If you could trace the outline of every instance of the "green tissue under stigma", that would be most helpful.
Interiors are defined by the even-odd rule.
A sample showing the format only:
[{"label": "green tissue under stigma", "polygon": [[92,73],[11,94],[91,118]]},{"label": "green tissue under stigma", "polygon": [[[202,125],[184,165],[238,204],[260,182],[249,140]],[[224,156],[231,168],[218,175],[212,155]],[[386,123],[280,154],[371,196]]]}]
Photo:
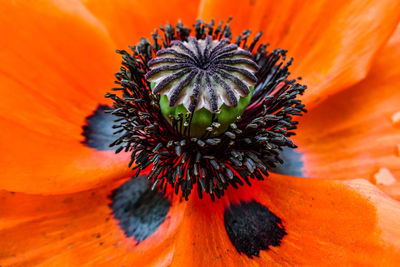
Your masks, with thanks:
[{"label": "green tissue under stigma", "polygon": [[[237,107],[230,107],[223,103],[220,109],[220,112],[214,114],[216,121],[221,125],[216,130],[211,133],[211,136],[217,136],[224,133],[228,129],[229,125],[237,120],[237,118],[241,116],[247,107],[250,103],[251,98],[253,94],[254,86],[249,86],[250,92],[246,97],[240,97]],[[195,111],[191,120],[189,129],[190,129],[189,136],[198,138],[202,136],[206,133],[206,129],[211,126],[213,115],[213,113],[206,109],[202,108],[196,111]],[[166,95],[162,95],[160,99],[160,108],[163,115],[170,124],[172,125],[171,115],[177,119],[180,112],[184,116],[189,112],[183,104],[178,105],[175,107],[169,107],[169,101]],[[152,90],[157,85],[152,81],[151,86]]]}]

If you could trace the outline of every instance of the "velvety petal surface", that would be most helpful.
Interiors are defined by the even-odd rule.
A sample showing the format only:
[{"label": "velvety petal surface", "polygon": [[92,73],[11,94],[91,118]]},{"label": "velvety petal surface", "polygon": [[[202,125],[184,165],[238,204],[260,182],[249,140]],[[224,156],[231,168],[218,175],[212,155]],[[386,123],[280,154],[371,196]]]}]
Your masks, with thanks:
[{"label": "velvety petal surface", "polygon": [[82,127],[85,123],[86,117],[90,115],[100,103],[104,103],[104,93],[113,86],[113,73],[117,71],[120,59],[113,51],[115,46],[106,29],[79,1],[61,1],[42,0],[38,1],[3,1],[0,8],[0,25],[2,36],[0,43],[0,87],[2,98],[0,102],[1,129],[0,148],[2,152],[0,163],[3,170],[0,188],[16,191],[36,193],[62,193],[82,190],[103,184],[111,179],[127,176],[127,155],[116,156],[111,152],[99,152],[83,144]]},{"label": "velvety petal surface", "polygon": [[367,78],[358,84],[329,98],[313,109],[301,119],[296,139],[299,149],[303,154],[305,176],[344,179],[351,177],[365,178],[373,182],[398,199],[400,193],[399,189],[400,173],[400,50],[400,28],[378,55]]},{"label": "velvety petal surface", "polygon": [[159,36],[164,34],[157,28],[162,25],[164,26],[168,22],[174,25],[180,20],[187,26],[191,26],[195,21],[198,11],[200,0],[195,0],[191,1],[175,0],[166,1],[160,0],[141,1],[131,0],[81,0],[88,9],[105,25],[116,44],[118,49],[126,49],[129,45],[134,45],[143,37],[151,39],[151,35],[154,31],[154,29],[158,29]]},{"label": "velvety petal surface", "polygon": [[[41,265],[45,266],[76,265],[117,265],[174,266],[203,266],[207,264],[211,266],[308,265],[319,265],[322,259],[328,265],[342,264],[347,265],[393,265],[400,260],[400,224],[398,220],[400,213],[400,203],[388,197],[367,181],[355,180],[342,182],[273,175],[264,182],[255,182],[252,187],[245,186],[237,190],[228,190],[227,196],[214,202],[208,199],[199,200],[194,194],[187,203],[174,196],[165,220],[153,234],[140,241],[125,235],[125,229],[120,228],[120,222],[111,215],[111,191],[121,185],[122,181],[104,188],[66,195],[44,196],[0,191],[0,211],[2,215],[0,222],[0,261],[6,266],[24,266]],[[140,199],[140,205],[131,206],[132,213],[150,200],[146,197]],[[151,214],[152,210],[148,209],[144,214]]]},{"label": "velvety petal surface", "polygon": [[400,2],[391,0],[362,1],[358,0],[328,1],[298,1],[294,0],[272,1],[256,0],[252,1],[204,0],[200,8],[199,17],[205,20],[209,20],[214,17],[218,20],[233,16],[232,27],[236,35],[246,28],[250,28],[253,32],[264,31],[263,41],[270,43],[270,48],[283,48],[289,51],[288,55],[295,58],[292,70],[293,78],[300,76],[304,78],[304,82],[309,88],[304,97],[304,101],[308,106],[313,105],[331,95],[355,83],[365,77],[372,60],[377,51],[384,45],[394,30],[400,18]]},{"label": "velvety petal surface", "polygon": [[[206,200],[191,200],[188,204],[180,230],[176,240],[176,246],[172,261],[172,266],[294,266],[317,266],[322,264],[328,266],[371,266],[378,265],[393,266],[400,261],[400,224],[398,220],[400,213],[400,204],[388,197],[367,181],[361,179],[343,182],[273,175],[263,182],[256,183],[251,187],[243,187],[238,190],[228,191],[228,196],[213,203]],[[246,242],[245,246],[238,245],[237,240]],[[226,211],[232,214],[227,223]],[[270,216],[267,220],[259,215]],[[249,219],[240,216],[246,214]],[[268,223],[270,227],[263,227]],[[240,212],[237,208],[243,208]],[[242,250],[240,254],[237,248]],[[247,256],[246,252],[253,256]]]},{"label": "velvety petal surface", "polygon": [[[3,266],[119,266],[164,266],[170,261],[174,248],[173,238],[183,214],[185,203],[173,202],[165,220],[153,234],[140,242],[131,237],[127,238],[115,218],[111,215],[112,209],[108,206],[111,202],[110,195],[112,190],[121,184],[119,183],[102,188],[71,194],[52,196],[42,196],[0,191],[0,261]],[[141,199],[141,205],[147,205]],[[145,211],[151,215],[151,210]]]}]

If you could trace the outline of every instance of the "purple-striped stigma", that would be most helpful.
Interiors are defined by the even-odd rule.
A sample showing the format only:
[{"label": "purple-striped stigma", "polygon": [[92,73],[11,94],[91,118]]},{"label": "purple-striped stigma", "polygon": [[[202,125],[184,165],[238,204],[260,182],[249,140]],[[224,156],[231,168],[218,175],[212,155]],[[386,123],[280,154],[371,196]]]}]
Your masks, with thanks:
[{"label": "purple-striped stigma", "polygon": [[132,55],[122,49],[123,65],[116,75],[119,87],[112,90],[123,92],[121,97],[111,92],[105,95],[114,101],[112,112],[118,118],[114,127],[119,137],[109,146],[116,147],[116,154],[123,150],[131,153],[130,168],[133,164],[137,176],[146,173],[153,184],[152,188],[168,192],[170,187],[187,199],[194,188],[200,197],[207,193],[213,199],[221,197],[229,186],[237,187],[245,183],[250,184],[251,179],[263,180],[268,175],[268,171],[282,161],[279,155],[283,147],[296,148],[290,139],[297,124],[292,118],[306,111],[300,100],[295,98],[307,88],[293,80],[288,80],[288,69],[293,59],[286,61],[286,50],[276,49],[271,52],[266,50],[267,45],[258,43],[261,33],[257,34],[251,44],[247,44],[250,33],[247,29],[233,43],[229,24],[215,26],[213,21],[207,24],[199,20],[194,26],[194,36],[190,37],[191,30],[179,23],[174,27],[168,24],[161,28],[165,37],[160,36],[157,30],[152,34],[153,42],[142,38],[138,45],[131,47]]},{"label": "purple-striped stigma", "polygon": [[190,116],[190,125],[187,135],[201,138],[211,124],[213,115],[221,126],[211,135],[216,136],[224,132],[243,112],[250,102],[254,86],[257,81],[255,74],[259,67],[252,59],[252,54],[234,44],[230,44],[230,39],[212,40],[211,36],[198,40],[192,37],[188,37],[188,41],[173,40],[170,47],[158,51],[155,58],[149,61],[150,70],[146,75],[146,79],[152,84],[153,94],[161,94],[160,103],[161,111],[166,119],[172,122],[172,117],[177,117],[179,113]]}]

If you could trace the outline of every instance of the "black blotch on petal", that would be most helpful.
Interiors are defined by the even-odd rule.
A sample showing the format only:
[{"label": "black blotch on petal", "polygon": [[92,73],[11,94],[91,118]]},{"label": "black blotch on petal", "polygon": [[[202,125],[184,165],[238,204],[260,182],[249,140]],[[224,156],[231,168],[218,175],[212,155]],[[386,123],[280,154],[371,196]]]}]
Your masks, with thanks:
[{"label": "black blotch on petal", "polygon": [[292,148],[287,147],[283,147],[283,149],[280,155],[280,156],[284,162],[283,164],[277,164],[276,168],[271,169],[271,172],[293,176],[302,177],[304,177],[303,169],[304,167],[304,163],[302,159],[302,153],[299,152]]},{"label": "black blotch on petal", "polygon": [[132,237],[139,243],[153,234],[164,221],[171,206],[171,201],[164,196],[161,192],[151,190],[150,184],[147,178],[143,176],[139,176],[141,177],[133,178],[125,183],[113,192],[111,196],[112,202],[110,206],[115,219],[117,219],[120,226],[125,233],[127,237]]},{"label": "black blotch on petal", "polygon": [[238,204],[233,204],[224,211],[224,222],[227,233],[232,243],[239,253],[243,253],[251,258],[254,256],[259,256],[260,250],[267,250],[271,246],[280,246],[282,238],[287,234],[282,224],[281,220],[265,206],[253,200],[249,202],[241,202]]},{"label": "black blotch on petal", "polygon": [[121,134],[114,134],[112,133],[118,130],[112,128],[114,121],[117,117],[109,113],[105,112],[112,109],[105,105],[99,105],[94,112],[86,118],[86,125],[82,126],[84,139],[83,143],[89,147],[102,151],[109,150],[114,150],[114,148],[110,148],[109,145],[111,143],[123,135]]}]

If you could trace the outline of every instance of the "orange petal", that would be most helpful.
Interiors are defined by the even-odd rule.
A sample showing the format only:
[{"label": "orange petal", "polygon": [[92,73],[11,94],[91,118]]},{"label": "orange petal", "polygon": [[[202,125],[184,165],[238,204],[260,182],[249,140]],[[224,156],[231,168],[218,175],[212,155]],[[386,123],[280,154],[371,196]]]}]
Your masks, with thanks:
[{"label": "orange petal", "polygon": [[163,265],[170,260],[173,250],[173,242],[171,242],[181,218],[181,213],[184,209],[185,203],[174,202],[169,211],[167,218],[155,233],[139,244],[132,238],[127,238],[119,227],[117,221],[111,216],[111,210],[108,206],[110,201],[108,197],[111,191],[116,185],[105,188],[66,195],[48,196],[31,195],[22,193],[12,193],[0,190],[0,211],[1,215],[0,226],[0,244],[1,248],[0,261],[5,266],[81,266],[86,264],[94,266],[144,266]]},{"label": "orange petal", "polygon": [[38,193],[46,192],[57,193],[81,190],[127,174],[126,163],[126,156],[113,157],[112,152],[97,152],[79,144],[84,139],[81,135],[86,116],[90,115],[99,103],[104,103],[104,93],[113,86],[113,73],[118,70],[119,56],[114,53],[114,45],[102,24],[78,1],[60,1],[40,0],[33,4],[28,1],[5,1],[0,8],[0,27],[2,32],[0,58],[2,63],[0,67],[0,89],[2,97],[0,104],[1,128],[0,148],[2,152],[1,167],[3,171],[0,187],[11,190]]},{"label": "orange petal", "polygon": [[233,16],[232,25],[236,34],[247,27],[256,32],[260,30],[264,32],[263,40],[271,44],[270,48],[283,48],[289,51],[288,55],[295,58],[291,71],[294,77],[300,76],[304,78],[304,84],[308,85],[308,89],[304,97],[305,104],[315,104],[338,91],[355,83],[365,77],[372,58],[390,36],[394,30],[400,18],[400,2],[388,0],[364,1],[355,0],[327,1],[315,1],[311,2],[291,0],[275,1],[266,1],[258,0],[248,2],[240,1],[236,3],[226,0],[204,0],[200,9],[199,17],[208,20],[214,17],[218,20]]},{"label": "orange petal", "polygon": [[[248,266],[259,264],[316,265],[323,261],[330,264],[361,265],[382,263],[387,266],[400,261],[400,224],[398,220],[400,209],[400,204],[387,197],[366,181],[356,180],[344,183],[314,179],[305,179],[274,175],[264,182],[255,184],[251,187],[242,187],[238,190],[229,190],[226,198],[212,202],[206,199],[201,201],[194,196],[189,202],[180,202],[179,198],[174,199],[166,220],[155,233],[138,245],[132,238],[126,238],[110,214],[108,194],[119,184],[111,185],[105,188],[67,195],[49,196],[30,195],[21,193],[0,192],[0,212],[2,216],[0,227],[1,262],[6,265],[22,265],[29,266],[41,264],[47,266],[69,265],[78,266],[85,264],[115,266],[123,265],[140,266],[167,265],[172,260],[173,265],[180,266],[235,266],[239,265]],[[280,245],[260,252],[260,256],[251,259],[245,255],[240,255],[233,246],[224,227],[223,211],[228,205],[251,200],[255,200],[266,207],[280,218],[287,234],[283,238]]]},{"label": "orange petal", "polygon": [[[171,266],[295,266],[311,266],[339,264],[343,266],[354,265],[358,266],[375,265],[395,266],[400,260],[400,204],[386,196],[365,180],[353,180],[345,183],[325,180],[297,178],[284,176],[273,175],[264,182],[255,184],[251,187],[243,187],[238,190],[228,192],[229,197],[215,202],[194,200],[189,202],[176,242],[176,246]],[[237,203],[247,203],[252,200],[257,201],[280,218],[287,234],[281,240],[281,244],[260,251],[259,257],[255,256],[251,258],[243,254],[239,254],[233,245],[224,226],[224,210],[230,205]],[[258,221],[249,221],[247,227],[242,225],[244,232],[253,227],[259,227]],[[236,224],[240,225],[242,220],[238,218]],[[239,238],[244,233],[237,232]],[[236,228],[235,222],[231,226]],[[251,241],[247,244],[252,245]]]},{"label": "orange petal", "polygon": [[97,151],[83,145],[80,141],[64,140],[34,132],[23,126],[18,125],[12,122],[6,122],[0,121],[0,127],[7,130],[1,133],[0,145],[3,156],[1,160],[2,178],[0,181],[0,188],[21,192],[53,194],[75,192],[104,185],[112,180],[119,179],[128,175],[132,172],[128,167],[130,156],[126,154],[115,155],[114,151]]},{"label": "orange petal", "polygon": [[[181,0],[171,0],[167,1],[161,0],[144,1],[110,0],[81,0],[87,7],[107,28],[111,36],[117,45],[119,49],[125,49],[127,46],[136,44],[142,36],[151,39],[151,33],[160,26],[168,22],[174,25],[180,20],[187,25],[190,26],[194,23],[197,15],[200,0],[187,1]],[[162,35],[162,31],[158,30],[159,34]]]},{"label": "orange petal", "polygon": [[296,140],[304,154],[306,176],[337,178],[359,177],[368,179],[380,186],[384,185],[388,187],[387,182],[378,181],[382,178],[381,170],[388,170],[383,173],[388,173],[383,179],[389,179],[393,185],[400,182],[400,156],[398,148],[400,143],[400,129],[396,123],[396,115],[400,110],[400,27],[388,44],[379,55],[368,76],[365,80],[349,89],[331,97],[312,110],[301,119]]}]

